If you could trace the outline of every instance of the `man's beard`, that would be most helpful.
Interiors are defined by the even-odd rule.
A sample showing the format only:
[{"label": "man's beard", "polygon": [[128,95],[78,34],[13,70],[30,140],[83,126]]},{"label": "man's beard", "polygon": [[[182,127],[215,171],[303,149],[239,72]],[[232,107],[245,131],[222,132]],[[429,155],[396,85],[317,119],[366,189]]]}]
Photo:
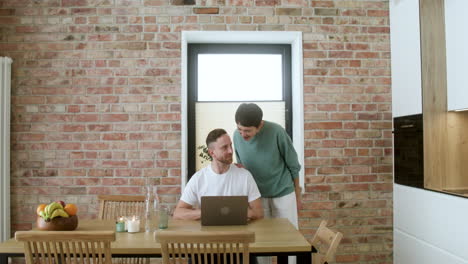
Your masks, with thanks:
[{"label": "man's beard", "polygon": [[233,161],[232,155],[231,157],[227,158],[225,158],[217,159],[218,162],[228,165],[232,163]]}]

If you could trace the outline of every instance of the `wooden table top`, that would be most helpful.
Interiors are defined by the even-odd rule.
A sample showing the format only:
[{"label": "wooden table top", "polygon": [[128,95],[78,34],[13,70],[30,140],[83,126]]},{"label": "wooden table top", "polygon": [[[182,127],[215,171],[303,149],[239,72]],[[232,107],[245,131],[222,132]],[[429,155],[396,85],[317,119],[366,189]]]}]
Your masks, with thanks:
[{"label": "wooden table top", "polygon": [[[200,221],[178,220],[173,220],[169,221],[169,228],[166,230],[201,231],[205,230],[216,231],[229,231],[246,230],[255,232],[256,237],[256,241],[249,246],[252,253],[311,252],[311,245],[298,230],[297,231],[287,219],[276,219],[264,219],[253,221],[244,226],[201,226]],[[116,233],[116,241],[112,243],[111,248],[112,254],[161,254],[161,249],[160,244],[155,241],[154,232],[146,232],[142,231],[137,233]],[[79,222],[77,231],[110,230],[115,230],[115,222],[106,220],[84,220]],[[0,244],[0,253],[23,253],[23,245],[13,238]]]}]

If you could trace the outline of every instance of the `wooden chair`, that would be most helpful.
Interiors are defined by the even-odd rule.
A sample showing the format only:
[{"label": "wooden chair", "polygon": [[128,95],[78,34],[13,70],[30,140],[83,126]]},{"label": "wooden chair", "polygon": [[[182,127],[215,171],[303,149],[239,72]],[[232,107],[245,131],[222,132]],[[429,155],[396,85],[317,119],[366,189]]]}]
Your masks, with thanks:
[{"label": "wooden chair", "polygon": [[[241,231],[211,231],[213,232],[201,231],[194,232],[186,231],[161,231],[156,233],[156,240],[161,244],[163,264],[177,264],[188,263],[188,259],[192,259],[191,263],[204,264],[228,264],[249,264],[249,255],[250,257],[249,243],[255,242],[255,235],[253,232]],[[242,263],[240,261],[242,254]]]},{"label": "wooden chair", "polygon": [[330,262],[334,257],[338,246],[343,236],[342,233],[333,231],[326,227],[327,223],[326,221],[322,221],[311,242],[312,245],[316,248],[318,252],[313,254],[313,259],[312,263],[317,264],[317,263],[321,264]]},{"label": "wooden chair", "polygon": [[26,264],[73,264],[77,263],[98,264],[111,264],[112,262],[110,247],[111,242],[115,240],[115,232],[111,231],[21,231],[17,231],[15,235],[16,240],[24,242],[24,248]]},{"label": "wooden chair", "polygon": [[99,195],[98,198],[100,202],[100,207],[98,217],[100,219],[106,219],[115,220],[121,216],[131,216],[136,215],[141,217],[144,215],[145,207],[145,196],[116,195]]},{"label": "wooden chair", "polygon": [[[117,195],[99,195],[98,198],[100,202],[100,207],[98,215],[98,219],[111,220],[115,220],[122,216],[140,216],[141,219],[144,215],[145,209],[145,196]],[[138,257],[127,257],[125,258],[114,258],[112,261],[113,264],[150,264],[150,258]]]}]

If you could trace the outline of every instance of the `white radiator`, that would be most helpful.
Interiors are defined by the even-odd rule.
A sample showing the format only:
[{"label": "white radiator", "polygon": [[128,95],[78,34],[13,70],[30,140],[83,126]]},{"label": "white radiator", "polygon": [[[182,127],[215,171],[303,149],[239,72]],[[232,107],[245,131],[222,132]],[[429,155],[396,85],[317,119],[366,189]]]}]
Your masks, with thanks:
[{"label": "white radiator", "polygon": [[11,65],[12,61],[10,58],[0,57],[0,242],[10,238],[10,102],[11,80]]}]

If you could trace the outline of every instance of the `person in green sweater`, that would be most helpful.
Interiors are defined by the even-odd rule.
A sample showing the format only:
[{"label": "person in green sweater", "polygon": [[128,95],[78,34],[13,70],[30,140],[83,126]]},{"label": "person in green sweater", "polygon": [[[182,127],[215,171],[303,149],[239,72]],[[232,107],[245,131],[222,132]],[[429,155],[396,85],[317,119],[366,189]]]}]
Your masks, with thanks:
[{"label": "person in green sweater", "polygon": [[237,125],[237,129],[234,133],[234,143],[237,162],[251,172],[257,184],[261,194],[265,218],[288,218],[293,225],[298,229],[298,209],[301,209],[301,189],[299,185],[299,173],[301,166],[299,163],[297,154],[293,146],[292,141],[286,131],[278,124],[263,120],[263,113],[260,107],[253,103],[243,103],[238,108],[235,115],[235,121]]}]

